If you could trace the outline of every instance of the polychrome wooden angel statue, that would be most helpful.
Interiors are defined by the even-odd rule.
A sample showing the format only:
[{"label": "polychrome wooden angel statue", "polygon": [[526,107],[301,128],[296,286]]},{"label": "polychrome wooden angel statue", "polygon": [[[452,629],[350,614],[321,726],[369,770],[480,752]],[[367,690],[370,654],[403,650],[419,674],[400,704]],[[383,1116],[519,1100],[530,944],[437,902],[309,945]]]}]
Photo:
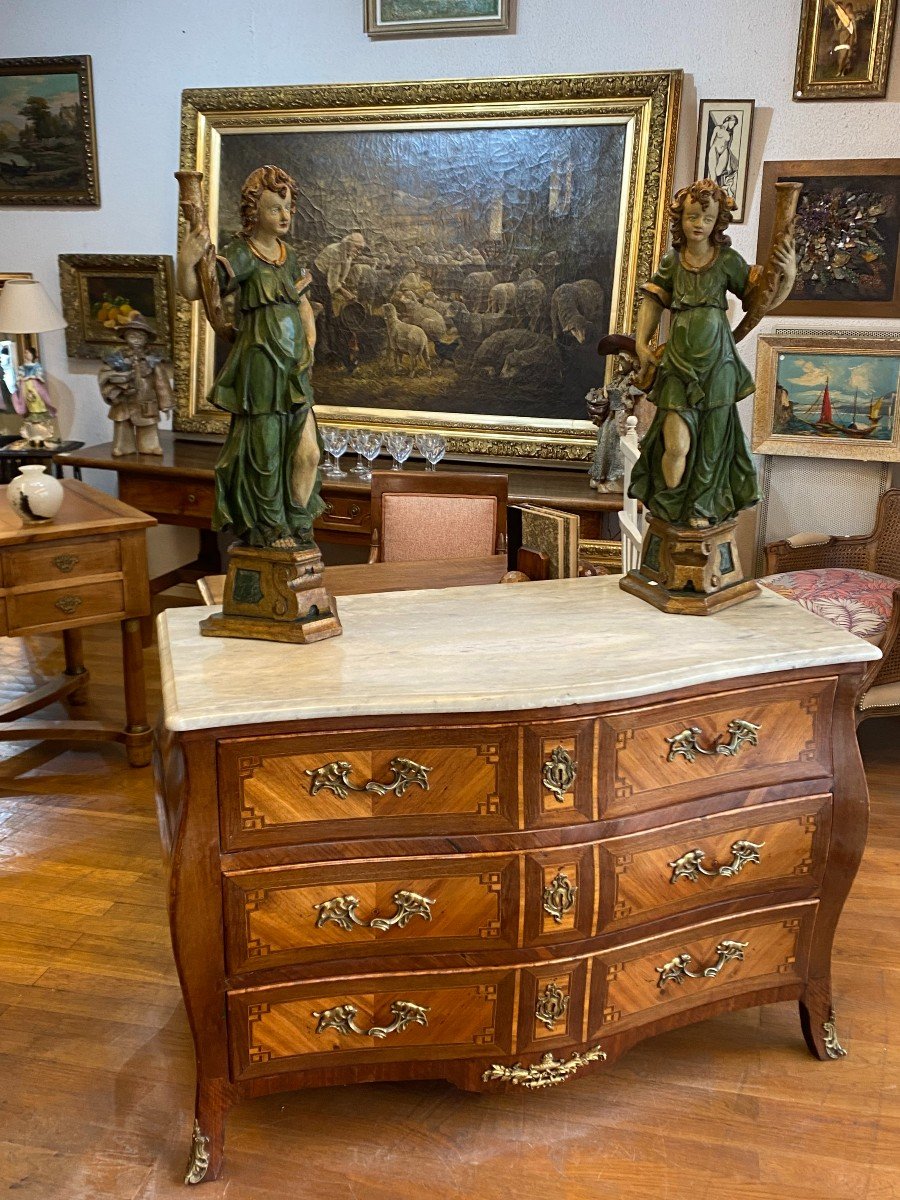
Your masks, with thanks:
[{"label": "polychrome wooden angel statue", "polygon": [[[313,520],[325,507],[320,498],[317,470],[321,454],[321,443],[313,414],[313,392],[310,377],[316,338],[314,314],[307,295],[312,279],[300,266],[294,249],[283,240],[290,228],[298,185],[279,167],[267,165],[254,170],[242,186],[240,208],[242,231],[216,256],[194,173],[178,173],[182,187],[182,208],[191,226],[178,254],[178,288],[188,300],[202,300],[215,330],[234,343],[214,382],[208,400],[231,415],[230,429],[216,468],[216,497],[212,528],[233,531],[244,545],[290,550],[313,546]],[[221,297],[237,292],[240,319],[236,329],[222,320]],[[197,188],[192,200],[189,193],[195,178]]]},{"label": "polychrome wooden angel statue", "polygon": [[[738,354],[736,343],[766,312],[782,303],[792,291],[796,270],[792,223],[800,185],[789,185],[779,194],[772,251],[764,267],[751,267],[731,246],[727,231],[735,202],[713,181],[706,178],[678,191],[670,207],[672,247],[646,285],[637,323],[636,350],[642,369],[638,381],[658,410],[643,441],[640,459],[633,470],[630,495],[642,501],[653,515],[673,525],[701,529],[727,520],[760,500],[755,471],[737,411],[738,401],[754,392],[754,380]],[[740,297],[747,314],[733,334],[728,320],[728,293]],[[672,314],[666,345],[655,352],[651,345],[665,309]]]}]

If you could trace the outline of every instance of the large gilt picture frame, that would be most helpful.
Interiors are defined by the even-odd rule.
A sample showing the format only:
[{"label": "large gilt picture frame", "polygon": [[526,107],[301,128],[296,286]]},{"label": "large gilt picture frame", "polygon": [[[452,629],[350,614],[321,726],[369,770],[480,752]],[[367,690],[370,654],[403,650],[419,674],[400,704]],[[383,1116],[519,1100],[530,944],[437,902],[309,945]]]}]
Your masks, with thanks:
[{"label": "large gilt picture frame", "polygon": [[758,342],[752,442],[756,454],[900,462],[900,412],[898,408],[898,384],[900,380],[900,337],[861,333],[853,336],[762,336]]},{"label": "large gilt picture frame", "polygon": [[[583,407],[585,391],[603,381],[605,365],[595,351],[600,335],[632,330],[637,290],[665,248],[682,76],[677,70],[628,74],[188,91],[183,94],[181,169],[203,171],[212,238],[221,248],[240,233],[239,196],[244,177],[265,162],[281,166],[297,181],[296,208],[288,238],[302,263],[329,281],[331,305],[317,305],[318,338],[313,379],[318,420],[344,426],[442,433],[450,453],[576,461],[590,458],[596,435]],[[197,307],[179,300],[175,315],[176,431],[224,434],[228,418],[205,400],[228,347],[217,344]]]}]

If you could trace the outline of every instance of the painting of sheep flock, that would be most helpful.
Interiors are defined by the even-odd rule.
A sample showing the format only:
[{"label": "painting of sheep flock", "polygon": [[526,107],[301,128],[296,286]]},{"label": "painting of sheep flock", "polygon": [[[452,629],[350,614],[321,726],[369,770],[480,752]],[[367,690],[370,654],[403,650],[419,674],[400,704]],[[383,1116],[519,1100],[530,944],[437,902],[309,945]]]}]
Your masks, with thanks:
[{"label": "painting of sheep flock", "polygon": [[289,240],[314,278],[312,297],[318,336],[313,379],[317,405],[354,409],[552,422],[585,420],[585,393],[603,381],[604,362],[596,353],[597,340],[609,330],[615,287],[627,145],[622,124],[597,122],[580,125],[548,124],[462,127],[231,132],[221,140],[217,240],[222,246],[240,229],[239,200],[242,181],[257,167],[268,162],[284,168],[298,184]]}]

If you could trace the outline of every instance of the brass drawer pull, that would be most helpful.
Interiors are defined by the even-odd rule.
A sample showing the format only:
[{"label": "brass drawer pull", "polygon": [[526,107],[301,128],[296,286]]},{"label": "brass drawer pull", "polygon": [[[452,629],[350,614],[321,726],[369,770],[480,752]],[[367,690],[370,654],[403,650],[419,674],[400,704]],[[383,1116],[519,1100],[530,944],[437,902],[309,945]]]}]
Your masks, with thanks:
[{"label": "brass drawer pull", "polygon": [[703,851],[696,848],[687,852],[667,865],[673,869],[669,883],[674,884],[681,878],[696,882],[701,875],[709,877],[734,877],[749,863],[759,864],[761,860],[758,852],[766,843],[754,843],[748,840],[738,840],[731,844],[732,862],[708,871],[701,863],[705,855]]},{"label": "brass drawer pull", "polygon": [[333,761],[316,768],[306,770],[305,774],[311,777],[310,794],[314,796],[321,790],[328,789],[340,798],[346,798],[350,792],[373,793],[382,796],[390,792],[401,798],[409,788],[415,785],[429,791],[428,774],[432,769],[405,758],[398,757],[391,760],[390,765],[394,777],[388,784],[370,780],[363,786],[358,786],[350,782],[349,777],[352,768],[350,763],[339,760]]},{"label": "brass drawer pull", "polygon": [[70,615],[83,603],[82,598],[74,595],[66,595],[55,601],[55,606],[65,614]]},{"label": "brass drawer pull", "polygon": [[680,755],[693,762],[697,754],[708,755],[723,755],[733,757],[737,755],[743,745],[757,746],[760,726],[744,719],[734,719],[726,726],[730,741],[724,742],[716,741],[709,749],[699,745],[700,728],[695,726],[687,728],[665,741],[671,746],[666,760],[670,762]]},{"label": "brass drawer pull", "polygon": [[656,968],[659,974],[657,986],[663,990],[668,982],[675,982],[681,984],[684,978],[700,979],[716,977],[727,962],[736,960],[743,962],[745,949],[750,943],[726,940],[719,943],[716,948],[717,961],[699,972],[692,972],[687,965],[692,961],[690,954],[683,953],[661,967]]},{"label": "brass drawer pull", "polygon": [[605,1060],[607,1056],[599,1045],[583,1053],[576,1052],[569,1059],[558,1060],[549,1052],[543,1056],[540,1062],[527,1067],[520,1063],[509,1066],[495,1064],[482,1074],[482,1081],[487,1082],[500,1082],[521,1086],[529,1090],[534,1090],[557,1085],[566,1082],[581,1068],[591,1063]]},{"label": "brass drawer pull", "polygon": [[542,908],[551,915],[557,924],[561,923],[563,915],[573,908],[578,890],[577,886],[573,886],[567,877],[562,871],[558,871],[555,877],[542,893]]},{"label": "brass drawer pull", "polygon": [[539,997],[536,1003],[535,1014],[537,1020],[552,1030],[558,1021],[563,1018],[568,1008],[569,997],[563,993],[556,983],[551,981],[547,985],[544,991]]},{"label": "brass drawer pull", "polygon": [[313,1016],[319,1019],[315,1033],[320,1034],[332,1028],[343,1034],[354,1034],[382,1039],[393,1033],[402,1032],[412,1023],[428,1026],[427,1015],[429,1008],[403,999],[392,1002],[390,1009],[394,1019],[388,1026],[373,1026],[367,1030],[360,1029],[354,1022],[359,1010],[352,1004],[345,1004],[320,1012],[313,1012]]},{"label": "brass drawer pull", "polygon": [[62,553],[53,557],[51,561],[53,566],[63,573],[70,573],[80,560],[78,556],[70,554]]},{"label": "brass drawer pull", "polygon": [[577,763],[563,747],[558,746],[552,751],[549,759],[543,764],[542,777],[543,786],[552,793],[556,800],[561,804],[564,800],[565,794],[571,790],[577,771]]},{"label": "brass drawer pull", "polygon": [[399,890],[391,897],[398,910],[390,918],[374,917],[367,921],[361,920],[356,911],[360,902],[358,898],[350,894],[339,896],[313,906],[319,913],[315,927],[320,928],[329,921],[333,921],[346,931],[351,931],[354,925],[364,928],[369,928],[386,931],[394,926],[403,929],[415,915],[429,922],[432,917],[430,907],[436,901],[409,890]]}]

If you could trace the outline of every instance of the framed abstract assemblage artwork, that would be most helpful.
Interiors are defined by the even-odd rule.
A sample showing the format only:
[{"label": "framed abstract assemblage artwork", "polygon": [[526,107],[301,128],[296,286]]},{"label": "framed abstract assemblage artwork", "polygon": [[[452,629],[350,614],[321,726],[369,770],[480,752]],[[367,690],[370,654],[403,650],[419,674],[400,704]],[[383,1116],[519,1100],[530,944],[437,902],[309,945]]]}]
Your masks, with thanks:
[{"label": "framed abstract assemblage artwork", "polygon": [[743,223],[745,215],[750,143],[754,110],[754,100],[700,100],[695,179],[711,178],[730,195],[737,205],[733,215],[733,224]]},{"label": "framed abstract assemblage artwork", "polygon": [[764,163],[758,245],[759,262],[764,261],[770,243],[774,213],[776,181],[799,181],[804,185],[798,203],[796,223],[797,279],[790,296],[775,312],[780,316],[890,317],[900,316],[900,159],[875,159],[867,160],[820,160]]},{"label": "framed abstract assemblage artwork", "polygon": [[97,207],[100,203],[97,169],[90,56],[0,59],[0,205],[57,206],[64,205]]},{"label": "framed abstract assemblage artwork", "polygon": [[898,383],[900,379],[900,336],[887,337],[862,335],[850,337],[760,337],[758,344],[752,446],[755,453],[881,461],[900,461],[900,415],[898,411]]},{"label": "framed abstract assemblage artwork", "polygon": [[66,334],[67,352],[70,357],[99,359],[123,344],[116,331],[138,316],[144,317],[156,331],[150,351],[167,358],[171,357],[174,298],[172,258],[164,255],[72,255],[59,255],[60,283],[64,314],[67,322]]},{"label": "framed abstract assemblage artwork", "polygon": [[876,98],[885,96],[886,92],[897,0],[803,0],[795,71],[794,100],[811,100]]},{"label": "framed abstract assemblage artwork", "polygon": [[472,33],[509,32],[511,25],[513,0],[363,0],[365,7],[365,29],[370,37],[422,36]]},{"label": "framed abstract assemblage artwork", "polygon": [[[260,164],[278,164],[296,180],[296,208],[287,239],[320,284],[314,385],[319,419],[330,424],[442,433],[450,453],[569,460],[589,459],[596,435],[586,416],[584,394],[603,380],[604,363],[595,350],[600,335],[632,329],[638,284],[649,277],[666,241],[681,72],[632,74],[190,91],[183,96],[181,168],[203,171],[213,240],[222,248],[240,232],[239,199],[243,180]],[[191,306],[179,300],[176,321],[177,430],[224,433],[228,418],[206,402],[211,382],[227,351]]]}]

